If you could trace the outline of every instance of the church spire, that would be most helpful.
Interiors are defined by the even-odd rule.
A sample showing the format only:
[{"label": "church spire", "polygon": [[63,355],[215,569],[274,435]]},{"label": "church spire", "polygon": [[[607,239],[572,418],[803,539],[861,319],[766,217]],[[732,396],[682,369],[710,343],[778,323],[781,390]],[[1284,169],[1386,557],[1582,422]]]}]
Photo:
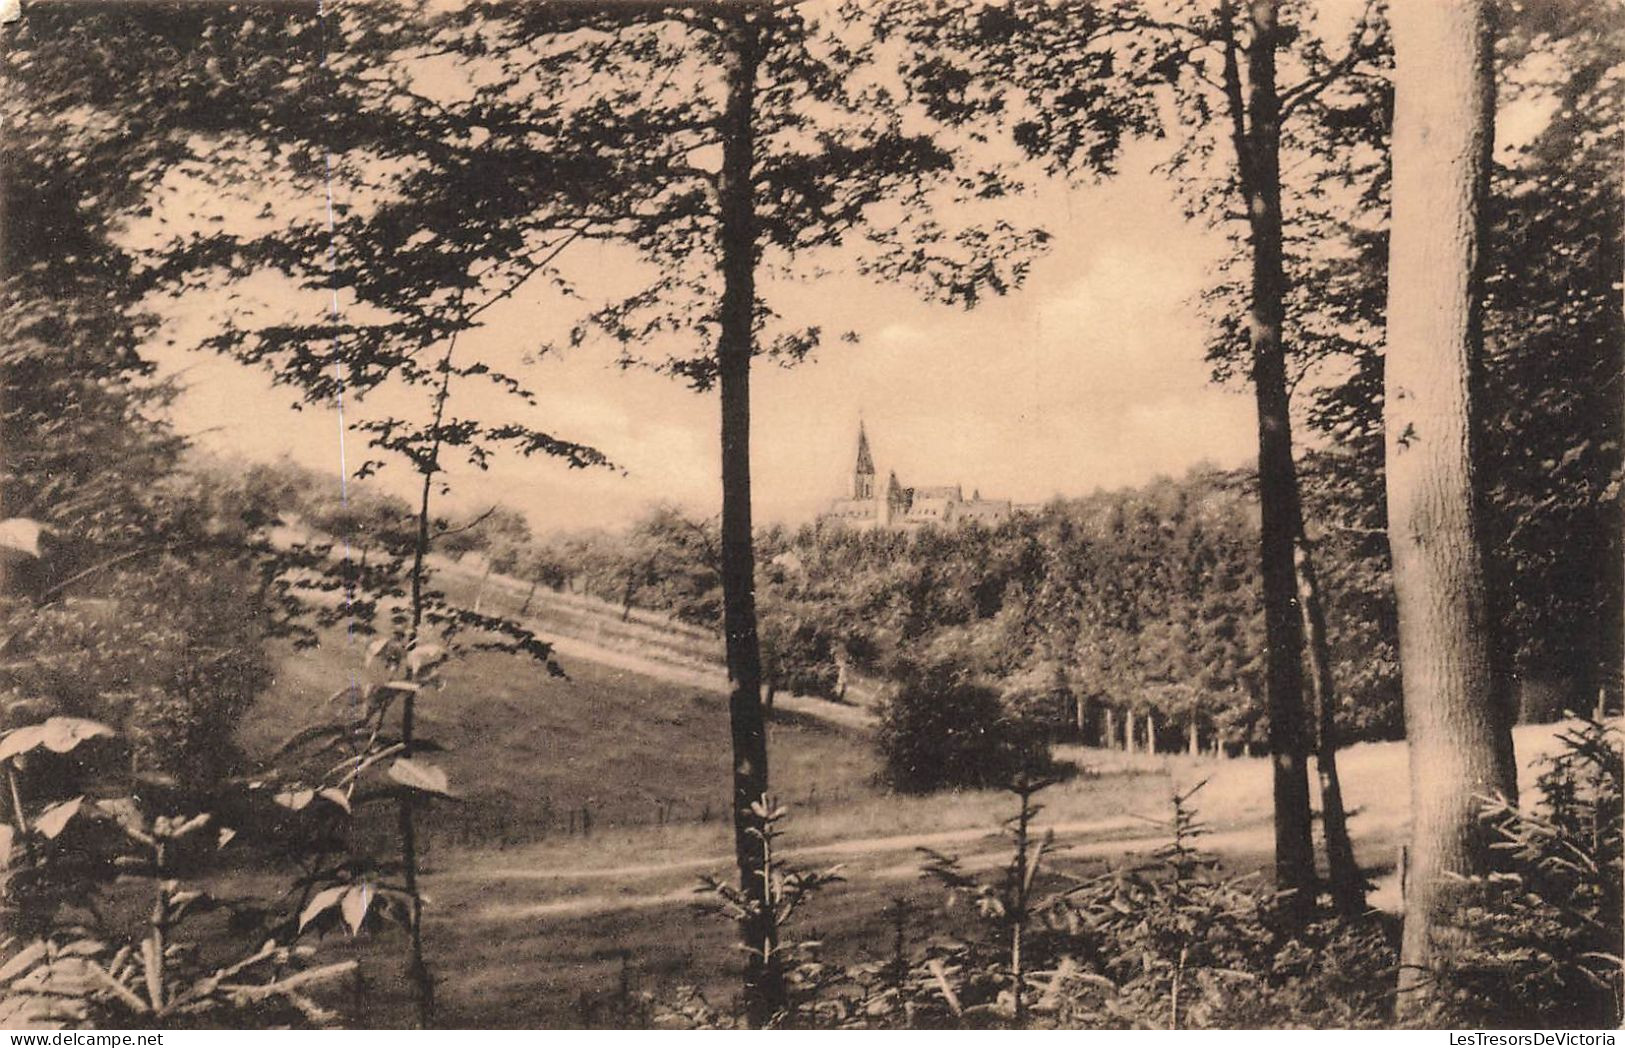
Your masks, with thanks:
[{"label": "church spire", "polygon": [[855,472],[862,474],[874,474],[875,470],[864,424],[860,421],[859,439]]},{"label": "church spire", "polygon": [[853,499],[868,499],[874,497],[874,485],[875,469],[864,425],[860,418],[858,447],[853,482]]}]

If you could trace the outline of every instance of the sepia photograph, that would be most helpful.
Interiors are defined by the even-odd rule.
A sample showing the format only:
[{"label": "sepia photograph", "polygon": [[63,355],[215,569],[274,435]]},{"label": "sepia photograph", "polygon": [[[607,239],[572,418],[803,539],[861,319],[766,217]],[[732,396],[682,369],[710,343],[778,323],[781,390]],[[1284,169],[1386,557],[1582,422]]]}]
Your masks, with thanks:
[{"label": "sepia photograph", "polygon": [[12,1045],[203,1046],[197,1031],[397,1031],[450,1044],[455,1031],[549,1030],[1220,1031],[1434,1031],[1435,1043],[1611,1045],[1625,1018],[1625,9],[1617,0],[0,0],[0,1027]]}]

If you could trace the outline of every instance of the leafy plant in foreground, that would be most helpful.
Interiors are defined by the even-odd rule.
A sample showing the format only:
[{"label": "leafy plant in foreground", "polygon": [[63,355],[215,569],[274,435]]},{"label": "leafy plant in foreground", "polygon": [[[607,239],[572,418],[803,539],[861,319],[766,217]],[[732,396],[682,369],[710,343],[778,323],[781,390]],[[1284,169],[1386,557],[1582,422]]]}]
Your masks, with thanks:
[{"label": "leafy plant in foreground", "polygon": [[1468,880],[1474,895],[1457,922],[1471,945],[1432,975],[1438,990],[1433,1014],[1417,1017],[1422,1023],[1524,1028],[1553,1027],[1616,1028],[1624,1021],[1625,981],[1620,943],[1625,940],[1622,826],[1625,822],[1625,762],[1618,729],[1587,718],[1558,737],[1562,749],[1548,758],[1536,784],[1540,799],[1537,806],[1523,809],[1499,797],[1486,802],[1482,817],[1492,832],[1500,869]]},{"label": "leafy plant in foreground", "polygon": [[[312,949],[292,935],[262,934],[255,910],[215,894],[201,884],[211,854],[232,844],[237,834],[208,811],[171,809],[181,795],[153,784],[133,784],[127,795],[94,798],[92,791],[106,789],[105,777],[92,774],[98,763],[87,751],[115,735],[106,725],[79,718],[53,717],[0,735],[0,751],[9,799],[9,823],[0,828],[0,865],[5,866],[3,912],[10,932],[0,943],[1,1022],[8,1026],[109,1026],[117,1028],[331,1024],[336,1017],[307,995],[309,988],[353,969],[353,962],[311,965]],[[26,803],[20,784],[25,772],[45,764],[44,783],[85,790],[72,796]],[[220,940],[211,916],[222,916],[237,933]],[[146,916],[131,927],[119,914],[144,909]]]},{"label": "leafy plant in foreground", "polygon": [[[843,880],[836,865],[821,871],[804,870],[785,864],[778,847],[788,810],[766,795],[752,805],[752,814],[759,822],[750,830],[761,842],[764,861],[759,873],[764,883],[761,891],[748,891],[713,876],[703,876],[698,891],[711,899],[711,911],[720,914],[742,929],[767,929],[762,942],[742,942],[739,946],[760,970],[777,974],[784,983],[773,991],[786,1003],[765,1024],[776,1028],[829,1025],[819,1019],[822,992],[841,978],[838,970],[818,960],[816,940],[794,940],[783,935],[793,916],[820,891]],[[679,989],[673,1006],[664,1009],[664,1020],[695,1028],[730,1028],[738,1025],[736,1018],[712,1008],[693,988]]]},{"label": "leafy plant in foreground", "polygon": [[991,923],[996,932],[988,941],[949,947],[927,965],[939,983],[944,1000],[956,1017],[1024,1027],[1029,1022],[1031,963],[1027,942],[1035,917],[1054,906],[1059,897],[1042,898],[1035,894],[1037,878],[1046,853],[1055,845],[1052,829],[1035,838],[1032,824],[1042,809],[1032,798],[1055,781],[1020,773],[1007,788],[1019,801],[1017,813],[1005,822],[1005,834],[1012,845],[1011,857],[999,875],[987,881],[967,872],[958,859],[926,849],[924,875],[936,879],[956,895],[963,894],[973,900],[980,917]]}]

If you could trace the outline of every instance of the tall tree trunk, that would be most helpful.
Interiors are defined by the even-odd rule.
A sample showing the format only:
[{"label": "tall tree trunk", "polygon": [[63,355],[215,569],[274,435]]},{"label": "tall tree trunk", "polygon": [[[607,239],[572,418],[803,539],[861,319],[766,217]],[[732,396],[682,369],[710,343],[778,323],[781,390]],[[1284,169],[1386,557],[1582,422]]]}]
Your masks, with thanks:
[{"label": "tall tree trunk", "polygon": [[1306,919],[1313,908],[1316,890],[1307,769],[1308,740],[1302,671],[1303,637],[1295,600],[1294,539],[1300,529],[1301,512],[1293,449],[1283,338],[1285,288],[1279,163],[1280,103],[1276,82],[1278,0],[1252,0],[1248,5],[1251,38],[1246,49],[1248,73],[1244,103],[1237,62],[1232,5],[1224,3],[1220,15],[1227,30],[1224,71],[1242,192],[1245,197],[1250,231],[1252,263],[1249,327],[1259,437],[1260,553],[1266,632],[1266,690],[1273,775],[1276,889],[1287,893],[1284,909],[1296,919]]},{"label": "tall tree trunk", "polygon": [[724,15],[724,70],[727,97],[721,123],[722,161],[718,182],[721,263],[723,280],[718,358],[721,405],[721,467],[723,498],[720,551],[727,667],[732,684],[729,707],[733,758],[733,819],[741,892],[758,903],[758,917],[741,925],[747,959],[744,988],[747,1019],[756,1028],[766,1024],[786,1000],[766,882],[762,821],[751,807],[764,799],[769,783],[765,722],[761,696],[761,661],[754,596],[750,443],[750,371],[754,345],[756,232],[753,178],[755,82],[760,55],[759,29],[753,15],[741,4]]},{"label": "tall tree trunk", "polygon": [[1337,767],[1338,740],[1335,722],[1336,697],[1324,612],[1308,539],[1299,536],[1297,570],[1299,585],[1299,600],[1305,631],[1316,713],[1316,762],[1321,796],[1322,824],[1332,896],[1340,912],[1349,918],[1361,915],[1366,910],[1364,886],[1349,834]]},{"label": "tall tree trunk", "polygon": [[1133,754],[1136,748],[1136,718],[1133,708],[1128,708],[1125,712],[1124,747],[1126,753]]},{"label": "tall tree trunk", "polygon": [[1488,0],[1432,0],[1391,8],[1396,55],[1392,211],[1385,388],[1386,485],[1410,769],[1412,824],[1398,997],[1400,1014],[1415,1014],[1428,1000],[1427,973],[1461,942],[1461,932],[1449,926],[1462,886],[1455,876],[1482,873],[1490,866],[1489,843],[1478,816],[1479,797],[1499,791],[1514,796],[1516,779],[1508,725],[1496,706],[1490,613],[1475,489],[1475,398],[1482,355],[1481,304],[1482,224],[1493,135],[1493,88]]},{"label": "tall tree trunk", "polygon": [[[7,222],[9,215],[9,199],[7,195],[9,175],[3,154],[0,154],[0,295],[6,291],[12,268],[8,250],[10,243],[7,230]],[[4,429],[5,410],[12,400],[10,369],[0,369],[0,476],[4,475],[8,460],[6,436]],[[0,550],[0,599],[12,596],[15,579],[10,566],[15,553],[11,551]],[[0,520],[7,519],[7,492],[0,486]],[[0,24],[0,36],[7,34],[16,27]]]},{"label": "tall tree trunk", "polygon": [[1104,711],[1104,723],[1103,748],[1110,750],[1116,748],[1116,715],[1113,707],[1107,706]]},{"label": "tall tree trunk", "polygon": [[1198,726],[1193,717],[1188,726],[1188,752],[1190,757],[1196,757],[1200,755],[1199,734]]}]

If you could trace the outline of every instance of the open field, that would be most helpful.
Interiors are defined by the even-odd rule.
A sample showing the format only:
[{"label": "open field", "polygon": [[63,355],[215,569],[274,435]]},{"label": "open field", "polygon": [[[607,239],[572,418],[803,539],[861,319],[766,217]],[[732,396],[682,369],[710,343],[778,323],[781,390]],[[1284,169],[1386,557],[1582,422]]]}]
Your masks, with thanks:
[{"label": "open field", "polygon": [[[429,816],[431,846],[500,847],[556,836],[582,835],[584,810],[594,833],[677,822],[693,825],[703,839],[724,839],[718,815],[728,809],[727,699],[713,689],[676,684],[611,666],[563,657],[569,679],[554,678],[533,662],[500,653],[478,653],[449,665],[444,690],[426,692],[419,704],[419,732],[450,749],[435,757],[466,804],[443,807]],[[782,707],[774,711],[770,726],[776,776],[786,800],[812,811],[839,800],[873,792],[874,756],[855,728]],[[326,700],[355,674],[365,674],[363,644],[348,645],[341,639],[308,652],[284,652],[275,684],[246,719],[240,735],[250,753],[263,754],[300,728],[331,714]]]}]

